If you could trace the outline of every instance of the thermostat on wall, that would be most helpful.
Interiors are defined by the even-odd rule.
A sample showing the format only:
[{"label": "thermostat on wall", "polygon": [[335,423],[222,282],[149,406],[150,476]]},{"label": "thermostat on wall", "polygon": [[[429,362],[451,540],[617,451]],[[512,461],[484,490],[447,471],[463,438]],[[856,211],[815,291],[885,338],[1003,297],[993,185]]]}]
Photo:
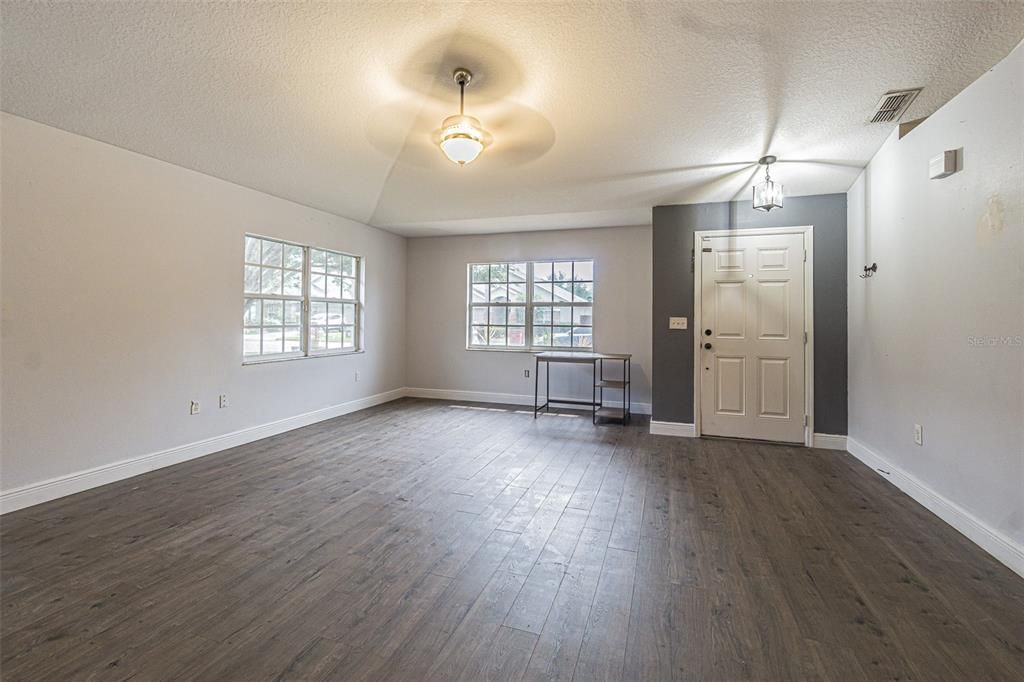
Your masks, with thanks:
[{"label": "thermostat on wall", "polygon": [[930,179],[940,179],[949,176],[957,171],[957,150],[946,150],[941,154],[931,159],[929,163],[929,175]]}]

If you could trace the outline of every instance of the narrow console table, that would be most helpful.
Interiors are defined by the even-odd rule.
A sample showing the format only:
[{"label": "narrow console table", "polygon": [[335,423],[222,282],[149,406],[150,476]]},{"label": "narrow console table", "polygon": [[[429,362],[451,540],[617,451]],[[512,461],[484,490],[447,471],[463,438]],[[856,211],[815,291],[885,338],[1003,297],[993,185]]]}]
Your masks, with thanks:
[{"label": "narrow console table", "polygon": [[[631,377],[631,354],[617,354],[571,351],[549,351],[536,354],[535,373],[534,419],[542,411],[549,411],[552,404],[589,406],[592,410],[592,419],[595,424],[599,418],[616,419],[628,424],[631,417],[630,401],[631,397],[630,381]],[[550,367],[551,363],[580,364],[590,364],[592,368],[592,401],[563,398],[552,398],[550,394]],[[622,395],[622,407],[609,407],[604,405],[604,393],[606,389],[620,391]],[[615,379],[605,378],[605,361],[623,363],[620,378]],[[540,363],[546,363],[545,401],[539,404]]]}]

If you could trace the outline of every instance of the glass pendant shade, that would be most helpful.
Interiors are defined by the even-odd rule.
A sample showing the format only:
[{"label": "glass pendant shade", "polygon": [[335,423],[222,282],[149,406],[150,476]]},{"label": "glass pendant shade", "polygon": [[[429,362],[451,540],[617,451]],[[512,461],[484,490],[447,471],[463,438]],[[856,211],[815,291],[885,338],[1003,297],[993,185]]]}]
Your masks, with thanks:
[{"label": "glass pendant shade", "polygon": [[439,132],[439,145],[447,158],[461,166],[471,162],[484,150],[487,133],[483,129],[479,121],[475,117],[459,114],[445,119]]},{"label": "glass pendant shade", "polygon": [[459,114],[447,117],[442,123],[441,129],[435,132],[435,141],[447,158],[462,167],[475,160],[492,139],[490,135],[481,125],[479,119],[464,114],[465,96],[465,89],[474,77],[469,70],[459,67],[453,73],[453,79],[460,89]]},{"label": "glass pendant shade", "polygon": [[773,181],[770,178],[766,177],[765,181],[755,185],[753,188],[753,208],[762,211],[768,212],[774,208],[783,208],[783,185]]},{"label": "glass pendant shade", "polygon": [[783,208],[783,186],[771,180],[769,167],[777,161],[777,157],[769,154],[760,158],[757,163],[765,168],[765,176],[764,181],[753,186],[753,209],[768,212],[775,208]]}]

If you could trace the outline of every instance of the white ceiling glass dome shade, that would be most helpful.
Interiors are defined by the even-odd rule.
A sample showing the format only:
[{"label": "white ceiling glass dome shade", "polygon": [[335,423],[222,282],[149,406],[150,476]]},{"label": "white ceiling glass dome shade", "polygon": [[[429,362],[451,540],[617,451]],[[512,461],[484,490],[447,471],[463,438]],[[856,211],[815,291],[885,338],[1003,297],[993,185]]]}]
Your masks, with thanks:
[{"label": "white ceiling glass dome shade", "polygon": [[491,136],[482,126],[478,119],[464,114],[464,104],[465,88],[473,78],[471,72],[463,68],[457,68],[453,74],[453,78],[460,88],[460,113],[444,119],[441,129],[435,133],[439,146],[448,159],[457,164],[463,166],[475,160],[491,140]]},{"label": "white ceiling glass dome shade", "polygon": [[477,118],[461,114],[448,117],[443,121],[440,133],[440,146],[445,155],[452,161],[460,165],[464,165],[475,160],[485,147],[487,135]]},{"label": "white ceiling glass dome shade", "polygon": [[769,166],[777,161],[777,157],[769,155],[758,160],[758,164],[765,166],[765,180],[753,186],[753,209],[769,212],[774,208],[783,208],[783,185],[772,181],[769,174]]}]

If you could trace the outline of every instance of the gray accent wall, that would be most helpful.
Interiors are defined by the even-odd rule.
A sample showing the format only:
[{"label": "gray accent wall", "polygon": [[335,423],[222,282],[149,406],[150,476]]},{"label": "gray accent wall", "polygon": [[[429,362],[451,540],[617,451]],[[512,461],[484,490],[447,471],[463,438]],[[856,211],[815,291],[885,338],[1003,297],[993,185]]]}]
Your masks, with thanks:
[{"label": "gray accent wall", "polygon": [[802,197],[786,197],[784,208],[767,213],[753,210],[749,200],[700,204],[657,206],[653,208],[653,297],[652,418],[660,421],[692,423],[694,418],[693,391],[693,330],[668,330],[669,316],[685,316],[692,321],[694,312],[693,234],[698,230],[741,229],[812,225],[814,229],[814,394],[815,432],[844,435],[847,431],[847,197],[844,193]]}]

